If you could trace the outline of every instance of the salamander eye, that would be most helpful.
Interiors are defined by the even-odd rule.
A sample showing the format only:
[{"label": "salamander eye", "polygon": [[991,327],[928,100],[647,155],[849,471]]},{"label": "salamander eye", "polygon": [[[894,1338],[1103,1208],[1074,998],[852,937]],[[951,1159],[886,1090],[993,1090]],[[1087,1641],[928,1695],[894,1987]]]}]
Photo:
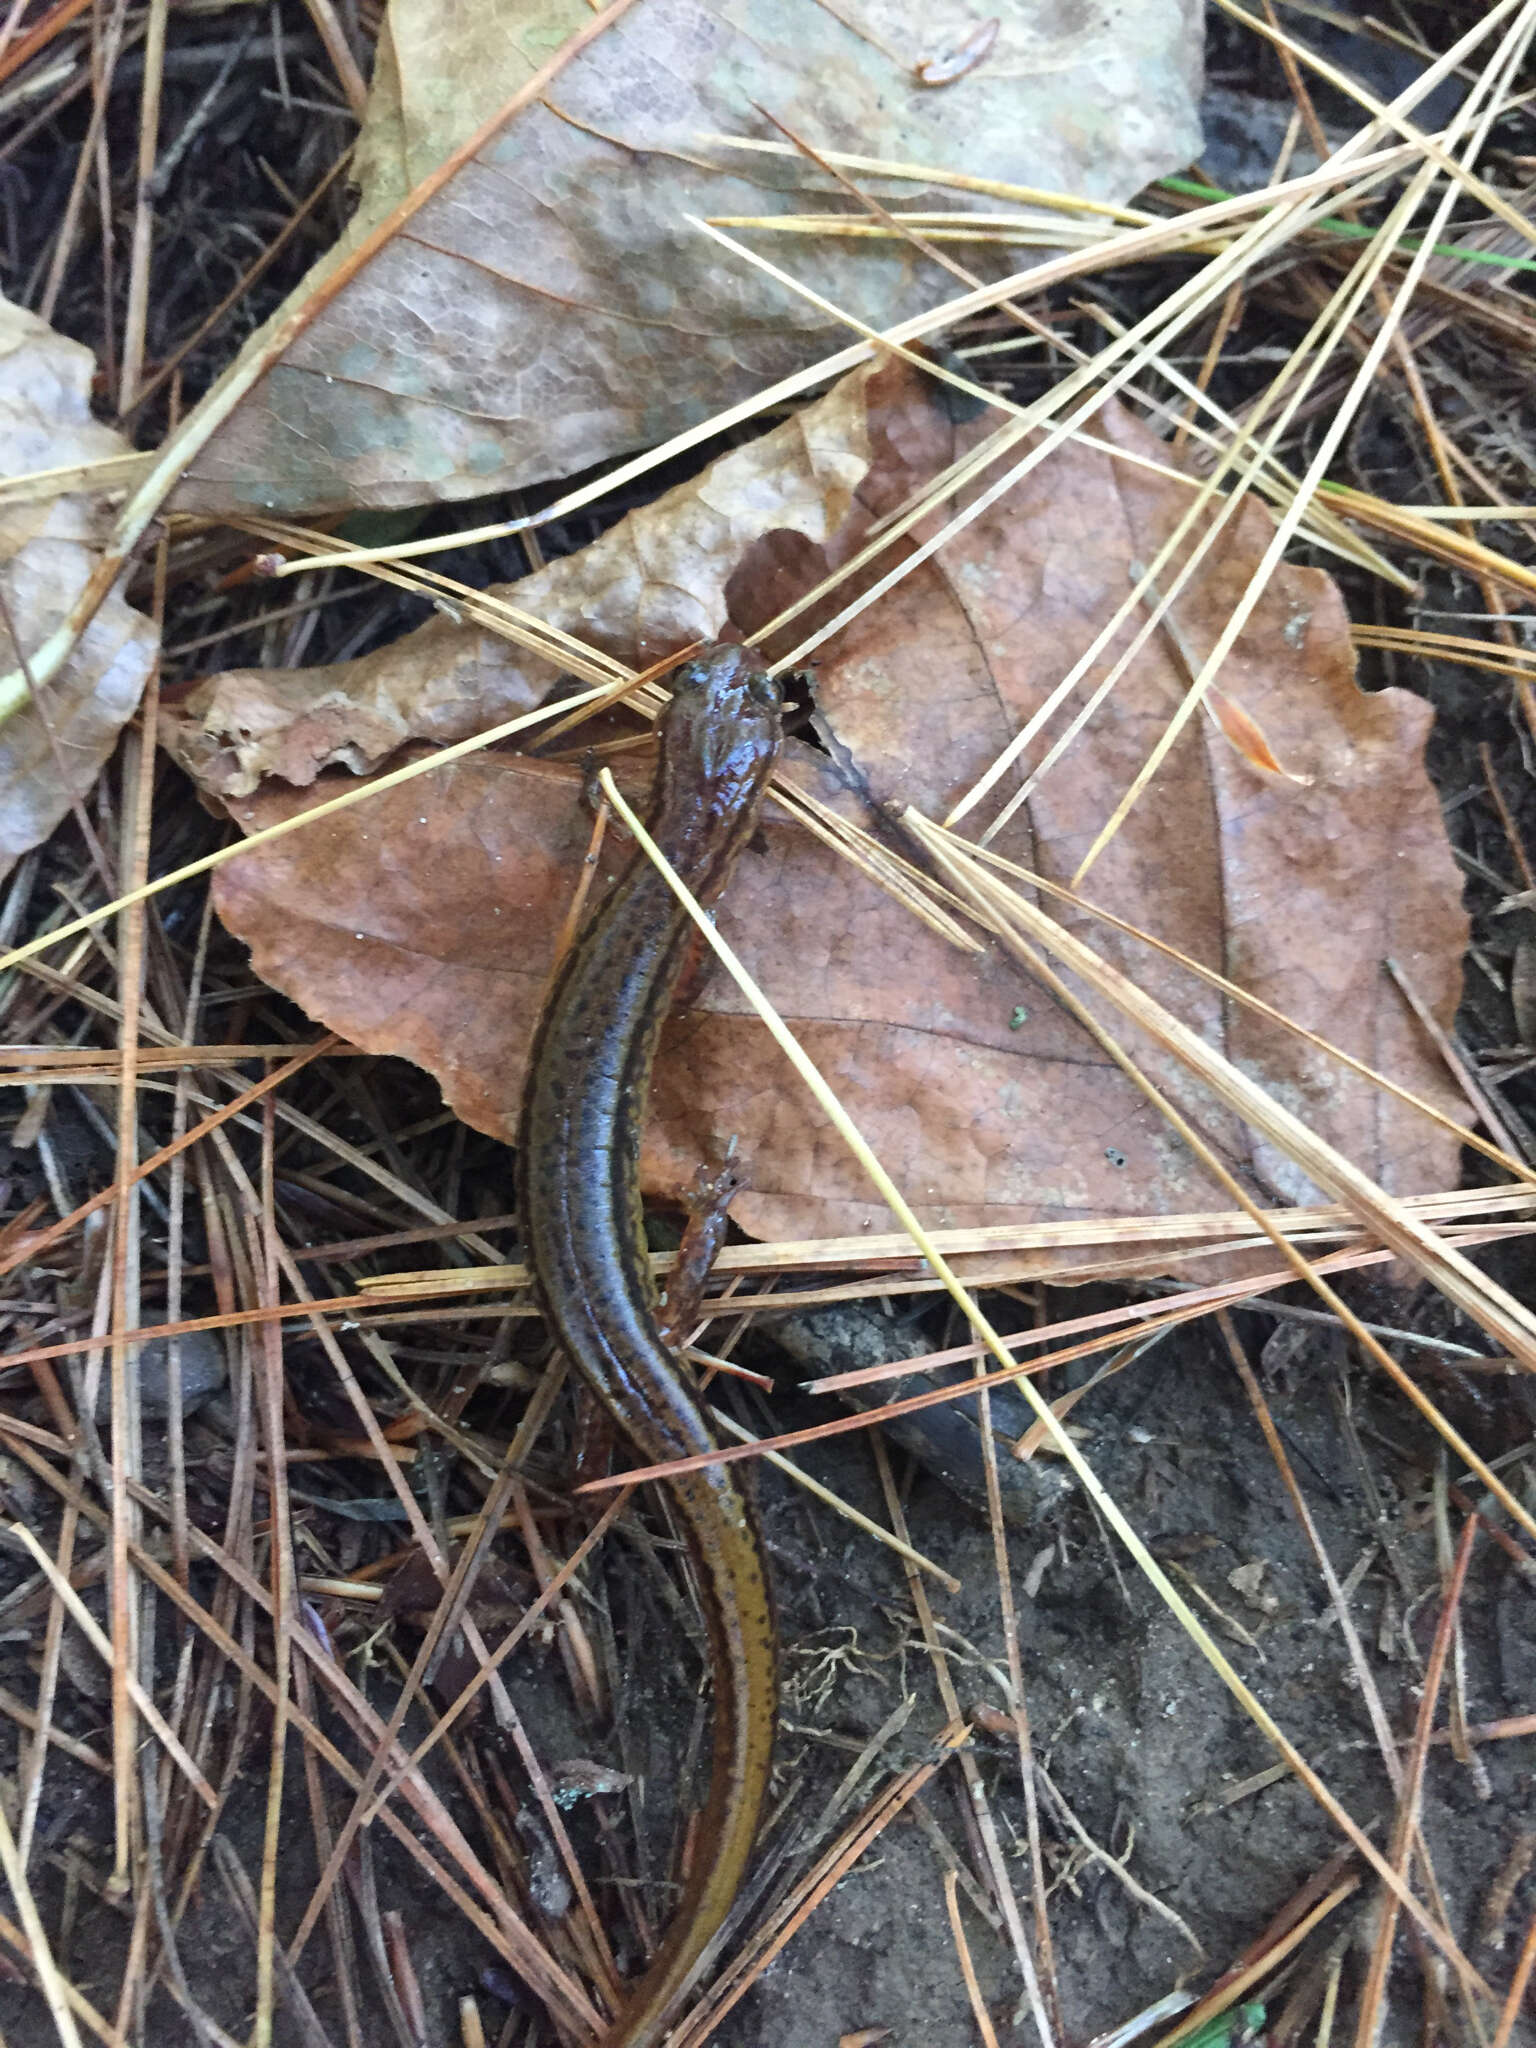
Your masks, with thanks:
[{"label": "salamander eye", "polygon": [[668,675],[662,679],[672,693],[699,693],[708,686],[708,676],[705,664],[695,659],[681,664]]},{"label": "salamander eye", "polygon": [[782,701],[780,688],[776,680],[763,672],[754,670],[749,673],[747,680],[747,693],[752,702],[761,708],[774,709],[779,707]]}]

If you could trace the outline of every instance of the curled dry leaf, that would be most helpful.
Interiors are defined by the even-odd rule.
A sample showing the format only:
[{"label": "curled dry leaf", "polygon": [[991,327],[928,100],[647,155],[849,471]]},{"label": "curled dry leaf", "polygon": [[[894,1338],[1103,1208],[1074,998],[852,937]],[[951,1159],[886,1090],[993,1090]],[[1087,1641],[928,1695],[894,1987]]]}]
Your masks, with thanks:
[{"label": "curled dry leaf", "polygon": [[[863,378],[851,378],[782,428],[723,457],[697,480],[633,514],[592,546],[508,587],[523,609],[605,651],[642,666],[676,648],[714,635],[726,617],[725,586],[737,563],[769,527],[789,529],[815,548],[829,547],[849,517],[853,498],[872,461]],[[439,617],[385,649],[324,670],[236,670],[217,675],[185,692],[161,721],[164,741],[205,789],[224,798],[250,795],[269,775],[301,787],[330,765],[364,772],[407,742],[451,743],[539,703],[557,676],[553,667],[493,634]]]},{"label": "curled dry leaf", "polygon": [[585,1798],[615,1795],[627,1789],[633,1781],[632,1776],[613,1767],[583,1758],[570,1758],[556,1765],[549,1774],[556,1802],[563,1809],[569,1809]]},{"label": "curled dry leaf", "polygon": [[993,47],[1001,26],[1000,18],[994,17],[978,25],[957,47],[947,48],[941,54],[922,58],[915,67],[915,73],[920,83],[929,86],[950,85],[980,64]]},{"label": "curled dry leaf", "polygon": [[[1195,718],[1092,872],[1092,896],[1448,1109],[1456,1104],[1378,967],[1399,954],[1439,1016],[1453,1013],[1466,930],[1458,882],[1420,756],[1430,713],[1406,693],[1358,691],[1341,599],[1319,571],[1282,568],[1235,648],[1222,683],[1297,781],[1261,772],[1213,725]],[[720,921],[926,1220],[968,1226],[1225,1208],[1230,1200],[1081,1026],[1001,957],[958,952],[774,809],[728,891]],[[461,1116],[505,1137],[514,1130],[527,1042],[589,830],[577,802],[578,769],[490,755],[468,760],[261,849],[222,871],[217,904],[264,976],[361,1045],[408,1055],[434,1070]],[[1150,560],[1189,501],[1184,486],[1099,449],[1068,444],[838,635],[817,669],[816,696],[834,757],[792,745],[784,776],[865,824],[892,797],[942,816],[1010,739],[1131,588],[1130,562]],[[536,609],[585,614],[593,637],[632,659],[731,627],[750,632],[860,545],[872,527],[986,429],[953,426],[928,380],[902,366],[858,374],[816,406],[541,574]],[[854,1233],[887,1223],[841,1144],[811,1109],[726,979],[717,976],[665,1036],[643,1169],[651,1191],[672,1196],[735,1136],[753,1179],[733,1213],[762,1238]],[[1396,1194],[1452,1183],[1455,1142],[1291,1033],[1227,1002],[1162,957],[1074,911],[1084,935]],[[1153,636],[1080,740],[1044,776],[997,846],[1049,880],[1067,881],[1183,695],[1184,670],[1172,644]],[[1116,1019],[1107,1019],[1240,1179],[1260,1197],[1310,1198],[1302,1178]],[[1249,508],[1176,601],[1179,647],[1203,658],[1268,541],[1268,515]],[[269,784],[233,806],[247,828],[332,792],[331,778],[307,794]],[[1111,404],[1095,427],[1130,456],[1162,450],[1144,427]],[[396,673],[416,656],[410,640],[378,659]]]},{"label": "curled dry leaf", "polygon": [[501,723],[538,702],[554,674],[492,634],[470,631],[442,616],[390,647],[325,669],[233,670],[173,694],[162,713],[162,736],[204,789],[223,797],[248,796],[269,776],[296,787],[307,786],[323,769],[340,767],[362,775],[412,741],[445,744],[492,723]]},{"label": "curled dry leaf", "polygon": [[[98,611],[66,666],[43,692],[41,704],[27,701],[0,724],[0,874],[48,835],[76,798],[86,794],[138,703],[158,645],[154,626],[114,591]],[[91,419],[88,400],[95,363],[90,350],[59,335],[32,314],[0,298],[0,476],[93,463],[132,452],[122,436]],[[0,506],[0,588],[23,655],[30,654],[65,616],[87,579],[106,526],[100,496],[75,492]]]},{"label": "curled dry leaf", "polygon": [[1250,766],[1262,772],[1284,776],[1293,781],[1304,782],[1306,778],[1287,769],[1276,756],[1263,729],[1254,718],[1217,686],[1211,685],[1205,693],[1204,707],[1212,721]]},{"label": "curled dry leaf", "polygon": [[[592,43],[331,300],[192,462],[174,504],[193,511],[314,510],[472,497],[580,469],[693,425],[849,341],[845,327],[721,250],[688,220],[850,211],[828,176],[799,159],[745,153],[708,139],[722,134],[783,141],[764,108],[816,146],[1118,202],[1198,153],[1199,17],[1181,0],[1139,0],[1133,9],[1067,0],[1006,0],[990,42],[939,91],[914,69],[932,53],[974,49],[976,11],[953,0],[920,11],[879,0],[851,12],[808,0],[758,0],[749,15],[696,0],[641,0]],[[392,0],[381,29],[375,78],[353,168],[364,197],[346,235],[247,349],[258,353],[275,325],[327,290],[337,266],[591,15],[581,0],[444,8],[439,0]],[[881,326],[924,310],[948,284],[902,244],[744,230],[757,247],[859,318]],[[897,208],[996,211],[997,199],[925,183],[882,179],[877,192]],[[975,246],[967,255],[995,277],[1019,266],[1020,253]]]}]

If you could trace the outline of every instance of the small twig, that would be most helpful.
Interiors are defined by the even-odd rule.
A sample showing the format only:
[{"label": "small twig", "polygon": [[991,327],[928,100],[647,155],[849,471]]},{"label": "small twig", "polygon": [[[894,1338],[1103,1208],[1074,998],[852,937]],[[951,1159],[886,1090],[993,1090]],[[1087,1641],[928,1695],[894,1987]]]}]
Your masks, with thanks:
[{"label": "small twig", "polygon": [[1483,741],[1478,749],[1488,790],[1498,812],[1510,848],[1519,868],[1524,888],[1536,893],[1536,872],[1527,853],[1522,836],[1497,774],[1489,745]]},{"label": "small twig", "polygon": [[[1471,1518],[1464,1525],[1450,1576],[1444,1591],[1441,1614],[1423,1685],[1413,1747],[1403,1776],[1389,1856],[1399,1877],[1405,1877],[1418,1831],[1424,1772],[1440,1687],[1477,1526]],[[1368,1974],[1361,1996],[1355,2048],[1371,2048],[1379,2028],[1398,1917],[1400,1893],[1395,1888],[1382,1897]]]},{"label": "small twig", "polygon": [[103,139],[113,74],[121,50],[128,0],[116,0],[99,36],[93,36],[91,81],[93,93],[92,115],[78,157],[47,277],[36,307],[40,318],[51,325],[57,301],[73,249],[88,179],[93,169],[100,170],[98,151]]},{"label": "small twig", "polygon": [[13,75],[51,42],[91,4],[91,0],[57,0],[57,4],[13,44],[11,38],[26,0],[15,0],[0,43],[0,82]]},{"label": "small twig", "polygon": [[[215,1837],[212,1846],[213,1859],[226,1890],[251,1940],[260,1941],[261,1912],[249,1879],[231,1843],[221,1835]],[[333,2048],[330,2038],[302,1986],[279,1949],[275,1951],[278,1976],[285,2005],[309,2048]]]},{"label": "small twig", "polygon": [[[63,1601],[74,1622],[110,1671],[117,1667],[110,1640],[27,1526],[12,1522],[8,1533],[27,1548]],[[126,1695],[208,1808],[216,1811],[218,1803],[214,1790],[167,1723],[131,1669],[126,1674]]]},{"label": "small twig", "polygon": [[[272,241],[217,304],[182,341],[138,391],[131,410],[138,411],[170,380],[186,359],[208,337],[257,282],[295,236],[352,160],[350,144],[320,177]],[[137,484],[140,475],[137,471],[129,481]]]},{"label": "small twig", "polygon": [[1515,1973],[1508,1992],[1491,2048],[1507,2048],[1524,2003],[1526,1991],[1536,1964],[1536,1915],[1527,1930]]},{"label": "small twig", "polygon": [[148,302],[154,201],[158,194],[152,181],[158,137],[169,0],[149,0],[144,55],[144,75],[141,96],[136,199],[130,255],[127,304],[118,406],[120,416],[132,406],[142,370]]},{"label": "small twig", "polygon": [[352,113],[360,119],[366,110],[367,87],[332,0],[304,0],[307,8]]},{"label": "small twig", "polygon": [[969,1731],[964,1723],[947,1725],[936,1737],[932,1757],[889,1780],[804,1877],[704,1999],[687,2014],[671,2038],[671,2048],[703,2048],[728,2013],[817,1908],[894,1819],[957,1751],[963,1756]]},{"label": "small twig", "polygon": [[1399,962],[1388,956],[1382,963],[1408,1006],[1458,1084],[1474,1113],[1484,1124],[1495,1143],[1510,1156],[1531,1161],[1530,1147],[1514,1139],[1501,1121],[1478,1077],[1417,991]]},{"label": "small twig", "polygon": [[[967,1799],[964,1812],[979,1836],[983,1868],[1004,1921],[1042,2048],[1053,2048],[1055,2036],[1041,1986],[977,1760],[968,1744],[960,1753],[960,1766],[966,1781]],[[962,1725],[959,1701],[925,1586],[907,1566],[908,1591],[917,1615],[944,1710],[953,1725]],[[909,1539],[906,1520],[883,1437],[876,1435],[870,1440],[892,1527],[903,1540]]]}]

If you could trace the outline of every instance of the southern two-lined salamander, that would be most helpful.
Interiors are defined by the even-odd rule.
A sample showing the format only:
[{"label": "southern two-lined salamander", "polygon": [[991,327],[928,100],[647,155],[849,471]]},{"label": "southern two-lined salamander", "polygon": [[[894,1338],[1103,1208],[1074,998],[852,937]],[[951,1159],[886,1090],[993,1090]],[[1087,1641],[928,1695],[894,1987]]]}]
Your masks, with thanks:
[{"label": "southern two-lined salamander", "polygon": [[[576,940],[555,980],[534,1043],[519,1145],[520,1202],[528,1261],[553,1336],[641,1459],[652,1464],[708,1450],[714,1439],[660,1326],[642,1227],[638,1162],[650,1075],[660,1030],[688,952],[692,926],[660,873],[639,855]],[[713,1681],[713,1753],[708,1796],[679,1906],[662,1945],[606,2039],[606,2048],[644,2048],[658,2038],[683,1983],[730,1907],[748,1863],[768,1783],[777,1692],[777,1639],[755,1516],[731,1468],[714,1465],[669,1482],[700,1588]],[[753,829],[780,740],[780,690],[743,648],[718,644],[681,663],[666,679],[673,697],[660,722],[661,760],[649,821],[651,834],[698,898],[717,896]]]}]

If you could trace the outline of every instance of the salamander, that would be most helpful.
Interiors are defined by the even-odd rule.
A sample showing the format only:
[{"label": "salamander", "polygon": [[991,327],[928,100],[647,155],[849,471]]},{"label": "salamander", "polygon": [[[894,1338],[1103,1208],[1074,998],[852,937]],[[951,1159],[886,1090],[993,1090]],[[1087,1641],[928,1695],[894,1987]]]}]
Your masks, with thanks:
[{"label": "salamander", "polygon": [[[585,926],[556,975],[534,1040],[518,1148],[519,1201],[532,1280],[553,1337],[643,1462],[655,1464],[712,1448],[713,1436],[661,1323],[642,1226],[638,1159],[652,1066],[663,1021],[690,950],[691,923],[660,873],[640,854]],[[769,1781],[777,1696],[777,1644],[770,1590],[755,1514],[732,1469],[717,1464],[669,1481],[697,1580],[706,1626],[713,1691],[713,1744],[708,1796],[678,1908],[660,1948],[606,2037],[604,2048],[646,2048],[660,2037],[672,2004],[732,1904],[750,1857]],[[682,661],[665,679],[672,698],[660,721],[660,764],[648,824],[653,837],[697,898],[717,897],[753,831],[781,739],[780,689],[742,647],[719,644]]]}]

